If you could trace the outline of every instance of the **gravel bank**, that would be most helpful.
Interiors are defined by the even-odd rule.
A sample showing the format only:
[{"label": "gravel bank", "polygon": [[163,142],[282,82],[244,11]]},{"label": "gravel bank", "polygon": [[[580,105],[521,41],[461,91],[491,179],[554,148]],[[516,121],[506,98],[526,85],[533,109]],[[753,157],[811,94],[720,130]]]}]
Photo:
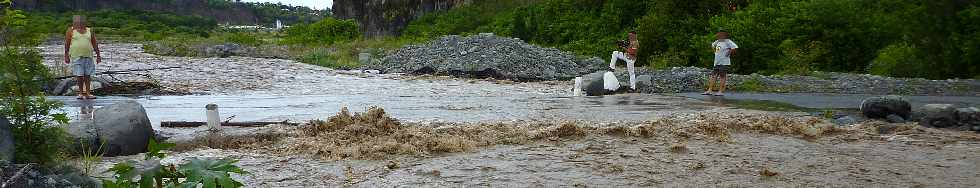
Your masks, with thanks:
[{"label": "gravel bank", "polygon": [[[815,72],[808,76],[788,75],[776,75],[768,76],[755,74],[749,75],[730,74],[727,85],[730,90],[745,92],[807,93],[865,94],[884,95],[892,94],[903,95],[958,96],[980,96],[980,80],[968,79],[930,80],[919,78],[897,78],[863,74],[827,72]],[[644,93],[672,93],[704,91],[707,77],[712,70],[695,67],[675,67],[665,70],[651,70],[644,68],[637,68],[638,83],[647,82],[637,89]],[[619,69],[617,75],[622,83],[628,83],[628,73]]]},{"label": "gravel bank", "polygon": [[601,69],[603,60],[597,58],[583,60],[570,53],[553,48],[546,48],[528,44],[518,39],[499,37],[488,33],[466,37],[452,35],[443,37],[422,45],[410,45],[394,51],[386,55],[382,61],[365,65],[365,68],[380,70],[387,73],[408,73],[450,75],[464,77],[490,77],[501,79],[528,81],[553,80],[566,80],[587,73]]}]

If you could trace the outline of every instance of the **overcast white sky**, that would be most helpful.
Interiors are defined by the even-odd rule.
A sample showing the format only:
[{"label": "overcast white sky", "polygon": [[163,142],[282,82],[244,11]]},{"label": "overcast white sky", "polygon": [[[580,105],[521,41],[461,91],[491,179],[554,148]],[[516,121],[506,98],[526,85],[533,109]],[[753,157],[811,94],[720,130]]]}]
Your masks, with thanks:
[{"label": "overcast white sky", "polygon": [[322,9],[332,7],[332,1],[334,0],[242,0],[245,2],[280,2],[283,4],[288,4],[296,6],[304,6],[311,7],[315,9]]}]

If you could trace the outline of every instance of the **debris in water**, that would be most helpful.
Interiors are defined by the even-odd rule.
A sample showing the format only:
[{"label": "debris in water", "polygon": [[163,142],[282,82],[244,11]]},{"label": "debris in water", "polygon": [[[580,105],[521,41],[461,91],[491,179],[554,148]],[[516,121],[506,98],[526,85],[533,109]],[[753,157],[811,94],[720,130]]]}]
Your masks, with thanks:
[{"label": "debris in water", "polygon": [[760,175],[764,177],[771,177],[780,175],[780,173],[774,171],[769,169],[768,167],[762,167],[764,168],[760,171]]}]

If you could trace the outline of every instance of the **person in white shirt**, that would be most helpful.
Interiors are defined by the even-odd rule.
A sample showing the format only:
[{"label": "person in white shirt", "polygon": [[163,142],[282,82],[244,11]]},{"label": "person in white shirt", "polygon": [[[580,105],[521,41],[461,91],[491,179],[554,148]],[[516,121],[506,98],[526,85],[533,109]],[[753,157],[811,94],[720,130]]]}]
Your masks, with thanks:
[{"label": "person in white shirt", "polygon": [[[714,49],[714,65],[713,70],[708,80],[707,91],[702,94],[705,95],[724,96],[723,92],[725,91],[727,74],[730,66],[731,66],[731,56],[735,55],[738,47],[733,41],[729,39],[730,34],[724,31],[720,31],[716,33],[716,40],[711,44]],[[716,82],[719,84],[717,92],[712,93],[713,87]]]}]

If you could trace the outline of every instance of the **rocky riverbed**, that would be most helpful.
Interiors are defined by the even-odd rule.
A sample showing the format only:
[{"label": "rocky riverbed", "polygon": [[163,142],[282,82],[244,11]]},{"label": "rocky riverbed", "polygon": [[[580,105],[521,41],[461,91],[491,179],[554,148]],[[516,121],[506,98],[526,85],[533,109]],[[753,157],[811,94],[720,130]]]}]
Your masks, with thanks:
[{"label": "rocky riverbed", "polygon": [[[106,59],[98,70],[142,69],[177,66],[182,68],[115,75],[111,79],[154,82],[166,87],[202,95],[207,94],[220,97],[198,99],[232,101],[224,113],[235,112],[253,99],[287,98],[276,107],[303,109],[302,114],[282,115],[286,117],[304,117],[293,122],[311,122],[300,126],[275,125],[257,128],[227,128],[218,135],[202,129],[155,128],[162,132],[179,133],[190,137],[170,140],[181,144],[164,163],[172,163],[192,157],[234,158],[251,175],[233,176],[250,187],[304,187],[483,186],[638,187],[661,186],[809,186],[966,187],[979,184],[977,169],[980,141],[976,133],[921,127],[914,123],[889,123],[878,120],[864,120],[844,126],[835,125],[827,119],[802,112],[769,112],[734,108],[727,105],[681,97],[641,94],[580,98],[570,98],[571,81],[516,82],[491,79],[465,79],[442,76],[418,76],[399,74],[373,74],[356,71],[339,71],[285,60],[241,57],[217,58],[166,57],[143,53],[139,44],[108,44],[103,47]],[[150,119],[167,110],[154,111],[153,106],[196,114],[181,97],[159,98],[139,99],[148,108]],[[102,172],[116,162],[143,159],[142,155],[105,157],[91,172]],[[60,62],[60,46],[44,46],[45,63],[54,68]],[[337,107],[354,103],[353,112],[364,112],[369,115],[351,116],[334,115]],[[261,114],[280,111],[260,106],[243,112]],[[364,105],[393,106],[392,110],[370,112]],[[359,117],[391,117],[398,121],[356,120]],[[454,116],[444,121],[432,121],[426,117]],[[506,105],[482,105],[503,100]],[[516,112],[504,107],[516,105]]]}]

